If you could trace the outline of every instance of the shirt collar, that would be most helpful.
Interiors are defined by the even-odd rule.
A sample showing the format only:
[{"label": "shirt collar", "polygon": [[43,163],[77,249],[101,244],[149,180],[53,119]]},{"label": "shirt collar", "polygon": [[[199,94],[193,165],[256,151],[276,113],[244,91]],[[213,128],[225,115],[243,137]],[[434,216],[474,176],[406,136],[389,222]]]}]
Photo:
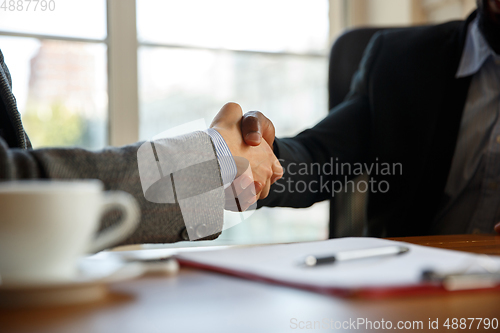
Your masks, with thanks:
[{"label": "shirt collar", "polygon": [[474,74],[478,72],[484,63],[490,56],[495,57],[496,55],[483,36],[479,29],[477,18],[469,24],[465,46],[457,73],[456,74],[456,78],[466,77]]}]

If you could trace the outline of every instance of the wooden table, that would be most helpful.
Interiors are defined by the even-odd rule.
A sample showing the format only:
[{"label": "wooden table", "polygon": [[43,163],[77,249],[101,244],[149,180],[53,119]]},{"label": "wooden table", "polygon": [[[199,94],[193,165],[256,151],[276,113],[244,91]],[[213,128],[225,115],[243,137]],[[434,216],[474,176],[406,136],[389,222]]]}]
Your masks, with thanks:
[{"label": "wooden table", "polygon": [[[471,292],[440,296],[401,298],[378,300],[342,299],[275,285],[254,282],[214,273],[182,268],[177,277],[146,277],[113,285],[111,295],[104,301],[92,304],[45,309],[0,310],[0,332],[95,333],[129,332],[134,333],[165,332],[234,332],[240,333],[333,331],[329,329],[291,329],[295,325],[326,321],[355,321],[359,318],[378,322],[390,320],[395,327],[399,321],[406,322],[422,321],[425,329],[400,331],[418,331],[427,332],[429,320],[433,321],[439,318],[439,329],[431,332],[447,331],[441,324],[448,318],[500,318],[500,293],[490,292]],[[500,255],[500,237],[487,235],[466,235],[399,238],[397,240],[437,247],[474,252]],[[449,330],[449,331],[486,332],[496,332],[492,329]],[[371,330],[359,329],[360,332]]]}]

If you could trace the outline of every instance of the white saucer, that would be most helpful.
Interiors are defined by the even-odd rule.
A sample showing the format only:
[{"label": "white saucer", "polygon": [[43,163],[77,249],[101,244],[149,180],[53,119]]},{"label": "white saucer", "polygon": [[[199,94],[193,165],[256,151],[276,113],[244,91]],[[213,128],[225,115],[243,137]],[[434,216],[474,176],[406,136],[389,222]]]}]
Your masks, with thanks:
[{"label": "white saucer", "polygon": [[103,298],[107,295],[107,284],[109,283],[131,279],[142,275],[145,271],[144,265],[137,263],[126,263],[115,258],[98,259],[92,258],[83,258],[79,261],[78,268],[78,273],[74,278],[62,281],[48,281],[28,283],[8,284],[0,284],[0,307],[23,307],[64,305],[97,301]]}]

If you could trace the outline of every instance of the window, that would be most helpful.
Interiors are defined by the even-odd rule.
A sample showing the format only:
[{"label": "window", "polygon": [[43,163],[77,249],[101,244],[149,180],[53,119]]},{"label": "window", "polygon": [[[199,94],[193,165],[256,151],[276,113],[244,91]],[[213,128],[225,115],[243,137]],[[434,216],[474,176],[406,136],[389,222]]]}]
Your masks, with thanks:
[{"label": "window", "polygon": [[[104,0],[54,1],[55,6],[42,11],[41,4],[35,9],[35,3],[24,2],[21,10],[0,9],[0,47],[13,78],[13,88],[27,133],[35,147],[54,146],[79,146],[96,149],[105,146],[107,142],[107,88],[106,65],[106,5]],[[92,18],[93,24],[88,24],[88,18]]]},{"label": "window", "polygon": [[[329,0],[75,0],[69,1],[55,0],[54,11],[0,11],[0,47],[13,76],[14,90],[27,131],[35,147],[52,146],[78,146],[94,149],[110,144],[117,145],[150,138],[166,129],[203,117],[208,124],[224,103],[231,101],[239,102],[245,111],[260,110],[275,122],[277,137],[293,135],[314,124],[327,114],[327,87],[329,35]],[[215,243],[258,243],[312,240],[326,237],[327,202],[307,210],[261,209],[245,222],[226,231]]]}]

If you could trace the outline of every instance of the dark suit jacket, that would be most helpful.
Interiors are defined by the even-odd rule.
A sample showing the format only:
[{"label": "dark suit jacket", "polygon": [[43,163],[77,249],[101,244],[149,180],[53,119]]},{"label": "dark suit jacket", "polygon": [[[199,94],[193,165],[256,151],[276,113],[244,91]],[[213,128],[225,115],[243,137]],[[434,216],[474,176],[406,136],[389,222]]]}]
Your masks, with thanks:
[{"label": "dark suit jacket", "polygon": [[[305,207],[332,197],[332,192],[313,193],[319,186],[300,194],[292,184],[293,194],[286,183],[304,180],[308,185],[313,180],[319,181],[321,176],[330,180],[345,180],[345,176],[312,174],[306,176],[286,174],[287,166],[294,162],[319,163],[329,163],[331,158],[340,163],[402,163],[402,174],[391,175],[371,174],[371,179],[375,182],[387,181],[390,187],[387,193],[373,192],[369,193],[368,212],[368,235],[373,236],[404,236],[429,234],[433,219],[445,199],[444,191],[454,151],[471,77],[459,79],[455,78],[465,43],[468,23],[475,17],[475,12],[465,21],[456,21],[434,26],[418,27],[381,32],[374,36],[367,48],[359,69],[354,77],[350,93],[344,102],[331,111],[329,115],[314,127],[303,132],[293,138],[276,140],[275,151],[279,158],[284,160],[285,177],[272,187],[271,195],[259,204],[268,206]],[[288,188],[284,193],[277,193],[283,191],[283,183]],[[303,190],[303,184],[297,188]]]}]

